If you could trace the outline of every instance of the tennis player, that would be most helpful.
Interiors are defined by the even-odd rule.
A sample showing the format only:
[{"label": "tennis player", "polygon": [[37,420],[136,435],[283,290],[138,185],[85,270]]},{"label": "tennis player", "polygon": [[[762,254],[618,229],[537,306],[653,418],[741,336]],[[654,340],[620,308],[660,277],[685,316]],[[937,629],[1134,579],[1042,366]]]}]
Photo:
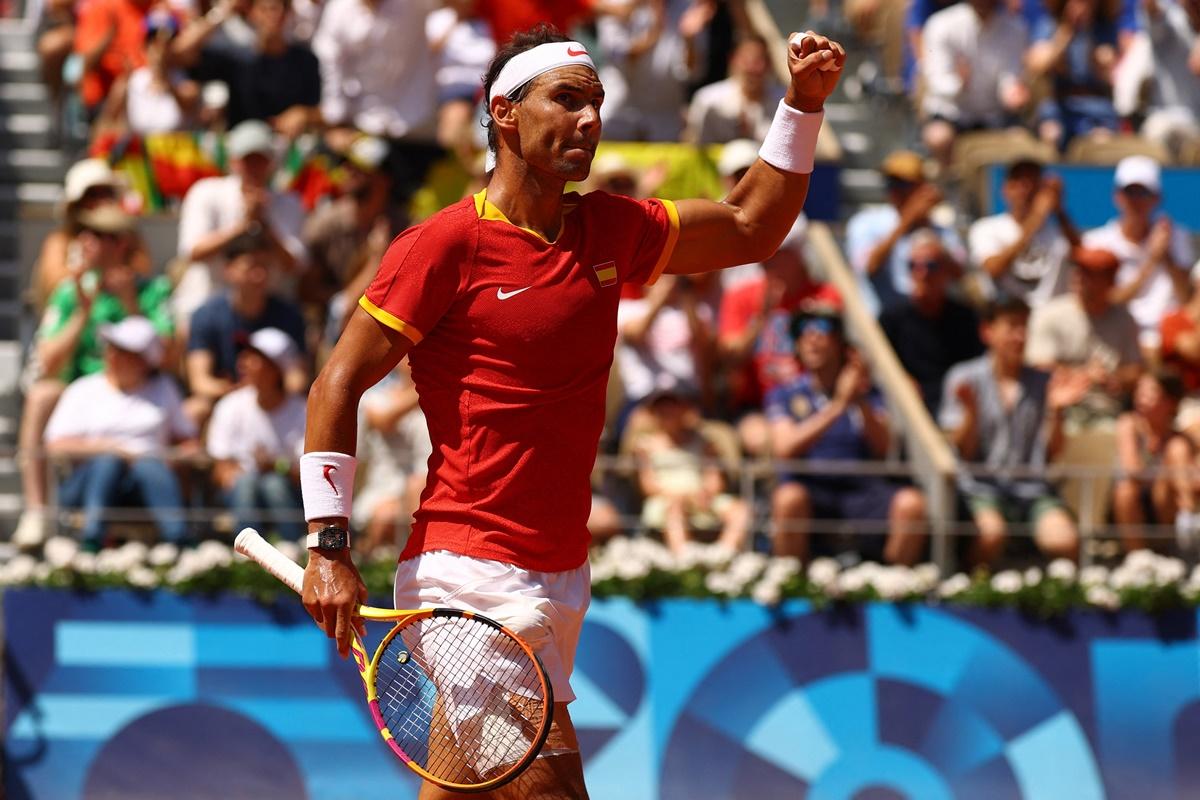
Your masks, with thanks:
[{"label": "tennis player", "polygon": [[[497,163],[488,188],[407,230],[394,241],[309,396],[306,450],[301,462],[303,497],[310,532],[302,601],[344,657],[349,652],[357,604],[367,602],[366,589],[351,557],[347,528],[355,470],[356,414],[361,395],[408,355],[433,446],[428,481],[397,571],[395,600],[398,608],[445,605],[479,611],[512,627],[537,650],[555,694],[554,725],[542,755],[518,780],[493,796],[525,798],[586,798],[578,742],[567,709],[575,649],[590,595],[587,520],[591,501],[589,477],[604,419],[606,382],[614,352],[617,306],[622,283],[652,284],[662,273],[688,274],[766,259],[774,252],[802,210],[825,100],[836,84],[846,57],[842,46],[812,32],[792,35],[787,51],[791,80],[756,162],[723,202],[636,200],[600,192],[563,194],[566,182],[586,179],[601,137],[600,109],[605,93],[585,47],[545,27],[515,35],[493,60],[483,82],[490,115],[487,135]],[[422,800],[449,796],[444,790],[425,785]]]}]

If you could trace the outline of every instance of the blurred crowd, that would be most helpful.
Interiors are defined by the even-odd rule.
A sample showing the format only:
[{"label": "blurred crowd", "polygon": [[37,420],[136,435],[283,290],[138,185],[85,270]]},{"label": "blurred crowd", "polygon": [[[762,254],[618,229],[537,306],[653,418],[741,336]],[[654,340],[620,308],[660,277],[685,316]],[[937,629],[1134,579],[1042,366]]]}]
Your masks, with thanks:
[{"label": "blurred crowd", "polygon": [[[770,47],[738,0],[292,0],[50,0],[38,40],[48,87],[94,142],[180,131],[219,131],[227,170],[191,182],[178,205],[177,252],[169,264],[154,263],[113,157],[80,159],[65,176],[60,227],[47,236],[30,274],[30,301],[39,321],[25,370],[20,443],[26,508],[13,539],[26,546],[44,539],[56,508],[73,509],[85,544],[99,549],[115,535],[113,508],[142,506],[163,538],[185,543],[212,530],[188,509],[226,507],[230,525],[256,525],[293,539],[301,532],[296,462],[303,447],[305,392],[392,238],[412,221],[409,202],[435,164],[449,158],[473,176],[468,193],[485,186],[479,78],[500,42],[533,23],[550,22],[592,44],[606,89],[605,140],[722,145],[716,167],[727,190],[749,169],[783,90],[772,68]],[[810,18],[848,31],[868,54],[879,87],[909,96],[920,151],[896,148],[878,166],[888,202],[852,210],[842,244],[860,291],[933,418],[961,457],[959,558],[980,565],[1026,550],[1075,559],[1080,550],[1079,513],[1044,472],[1055,461],[1100,465],[1112,472],[1103,505],[1128,549],[1145,546],[1161,528],[1186,552],[1200,537],[1195,468],[1200,437],[1200,274],[1190,232],[1164,212],[1163,163],[1188,157],[1200,131],[1200,1],[1052,2],[849,0],[811,3]],[[929,509],[926,495],[904,477],[902,436],[843,317],[843,300],[814,256],[804,216],[768,261],[623,290],[607,427],[600,454],[616,466],[597,472],[591,529],[598,538],[629,530],[653,532],[677,550],[699,536],[733,550],[754,546],[804,558],[833,551],[908,565],[928,556]],[[418,501],[431,448],[411,381],[403,364],[363,399],[354,525],[364,549],[394,546]],[[1159,154],[1124,157],[1113,173],[1111,222],[1082,231],[1068,215],[1064,184],[1047,164],[1077,143],[1137,133]],[[979,130],[1005,130],[1038,146],[1006,150],[1001,213],[980,217],[946,200],[958,143]],[[285,148],[306,136],[327,154],[339,178],[317,197],[303,197],[278,177]],[[586,188],[649,197],[666,176],[602,152]]]}]

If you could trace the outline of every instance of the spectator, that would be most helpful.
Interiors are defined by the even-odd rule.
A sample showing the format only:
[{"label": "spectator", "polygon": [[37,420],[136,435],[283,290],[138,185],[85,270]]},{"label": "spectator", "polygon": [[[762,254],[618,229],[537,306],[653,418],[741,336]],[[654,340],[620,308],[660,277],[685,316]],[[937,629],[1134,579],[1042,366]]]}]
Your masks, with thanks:
[{"label": "spectator", "polygon": [[289,42],[287,32],[290,0],[250,0],[246,18],[255,35],[252,46],[244,47],[225,39],[211,41],[215,32],[234,13],[235,3],[226,0],[185,28],[174,44],[172,52],[182,65],[192,67],[192,76],[200,82],[219,81],[228,86],[229,96],[225,113],[228,124],[235,127],[247,119],[268,121],[274,130],[289,140],[321,124],[321,77],[317,58],[307,45]]},{"label": "spectator", "polygon": [[[323,315],[328,302],[340,291],[367,265],[368,245],[375,229],[380,229],[374,235],[385,239],[388,243],[408,225],[401,208],[390,202],[391,179],[383,169],[388,150],[387,143],[377,137],[361,136],[349,148],[342,166],[344,178],[341,184],[342,196],[318,209],[305,220],[302,237],[312,265],[302,277],[300,294],[305,303],[317,306]],[[368,264],[373,274],[378,261]]]},{"label": "spectator", "polygon": [[53,110],[58,113],[63,92],[63,73],[64,67],[73,50],[76,31],[75,0],[48,0],[44,3],[35,35],[37,51],[39,57],[41,77],[48,90]]},{"label": "spectator", "polygon": [[180,257],[188,262],[176,288],[172,304],[182,328],[194,312],[220,288],[221,253],[231,241],[245,234],[262,237],[272,251],[274,264],[285,275],[299,274],[305,265],[307,254],[300,238],[305,213],[299,200],[294,194],[272,190],[268,184],[274,168],[273,158],[274,136],[263,122],[251,120],[240,124],[228,134],[225,145],[230,161],[230,175],[201,179],[191,186],[181,205],[178,250]]},{"label": "spectator", "polygon": [[1191,479],[1183,472],[1193,467],[1194,449],[1187,437],[1176,431],[1175,423],[1185,389],[1178,375],[1167,372],[1148,372],[1139,377],[1133,397],[1133,408],[1119,416],[1116,428],[1116,462],[1118,474],[1113,490],[1113,516],[1126,552],[1147,547],[1145,524],[1176,525],[1178,534],[1184,537],[1194,536],[1200,519],[1195,516],[1195,500]]},{"label": "spectator", "polygon": [[1049,371],[1059,368],[1081,373],[1088,378],[1091,389],[1079,402],[1067,410],[1068,431],[1075,432],[1094,425],[1108,426],[1115,422],[1124,398],[1128,396],[1142,371],[1142,356],[1137,344],[1137,326],[1125,306],[1113,304],[1110,298],[1119,266],[1118,258],[1106,250],[1076,248],[1070,257],[1074,268],[1071,280],[1072,292],[1055,298],[1033,312],[1029,326],[1025,360],[1033,367]]},{"label": "spectator", "polygon": [[525,31],[542,24],[555,28],[561,32],[569,32],[574,25],[587,22],[597,13],[620,13],[620,3],[609,0],[446,0],[444,4],[457,10],[461,18],[478,17],[485,20],[498,47],[503,47],[515,33]]},{"label": "spectator", "polygon": [[43,431],[67,383],[101,371],[104,364],[99,329],[104,324],[117,322],[132,314],[150,316],[161,335],[170,338],[174,332],[167,305],[171,284],[163,277],[148,279],[137,274],[132,264],[135,220],[111,203],[77,213],[79,265],[73,279],[63,281],[51,296],[37,331],[34,355],[36,378],[26,392],[19,434],[25,507],[13,539],[22,546],[34,546],[44,538],[46,497],[45,463],[40,454]]},{"label": "spectator", "polygon": [[299,541],[305,532],[299,489],[298,459],[303,450],[306,410],[305,398],[286,389],[285,376],[301,367],[301,355],[291,336],[278,328],[260,328],[249,335],[236,363],[241,385],[217,401],[207,431],[207,451],[214,460],[213,479],[236,517],[235,531],[250,525],[262,531],[272,523],[279,534],[288,541]]},{"label": "spectator", "polygon": [[1063,184],[1058,176],[1044,177],[1042,166],[1035,160],[1018,160],[1009,166],[1001,191],[1007,211],[977,220],[970,228],[968,239],[971,261],[989,277],[996,291],[1021,298],[1033,309],[1067,291],[1066,261],[1070,249],[1080,243],[1080,236],[1063,207]]},{"label": "spectator", "polygon": [[721,361],[730,372],[730,399],[735,418],[739,418],[739,437],[744,451],[756,456],[766,454],[768,439],[767,422],[761,411],[764,396],[776,387],[788,383],[799,374],[790,322],[793,313],[813,303],[840,306],[840,297],[830,285],[815,281],[810,275],[804,256],[805,227],[798,224],[787,236],[776,253],[764,263],[762,278],[744,282],[723,295],[720,307],[718,330],[718,351]]},{"label": "spectator", "polygon": [[947,375],[939,420],[963,461],[984,467],[986,475],[963,471],[958,482],[979,532],[968,554],[971,564],[994,564],[1003,552],[1010,524],[1030,524],[1037,547],[1048,557],[1076,558],[1078,549],[1078,531],[1058,495],[1043,478],[1007,476],[1005,471],[1023,468],[1044,469],[1060,452],[1064,440],[1063,412],[1081,399],[1091,384],[1085,373],[1057,372],[1052,376],[1023,364],[1030,313],[1028,305],[1019,298],[1001,293],[988,305],[981,331],[988,352],[953,368]]},{"label": "spectator", "polygon": [[1022,79],[1021,57],[1025,49],[1027,32],[1020,18],[1008,12],[1001,0],[966,0],[934,13],[925,25],[922,40],[923,53],[921,63],[924,88],[921,106],[926,120],[921,137],[933,156],[942,166],[948,166],[956,133],[984,128],[997,128],[1016,123],[1019,112],[1030,102],[1031,94]]},{"label": "spectator", "polygon": [[116,80],[131,70],[144,65],[146,56],[144,46],[146,15],[153,0],[87,0],[79,5],[77,27],[75,33],[74,51],[83,61],[83,75],[80,87],[81,98],[90,120],[94,117]]},{"label": "spectator", "polygon": [[[815,309],[795,315],[793,325],[797,351],[805,373],[768,394],[765,408],[771,427],[771,447],[774,457],[791,461],[802,459],[852,461],[880,460],[888,451],[890,439],[889,421],[881,397],[871,385],[867,367],[845,342],[840,318],[828,309]],[[918,560],[923,549],[926,514],[924,496],[915,488],[898,486],[887,478],[871,475],[824,475],[793,472],[784,466],[770,501],[775,553],[808,558],[811,521],[886,522],[886,538],[867,533],[855,544],[860,554],[910,566]]]},{"label": "spectator", "polygon": [[749,532],[751,518],[749,506],[742,500],[730,494],[717,459],[719,451],[702,433],[700,411],[685,392],[670,389],[657,391],[646,403],[656,429],[639,439],[635,452],[639,465],[639,484],[645,500],[641,520],[646,529],[662,532],[664,540],[671,551],[679,553],[703,530],[719,530],[717,545],[732,553],[743,549]]},{"label": "spectator", "polygon": [[474,113],[479,105],[480,81],[496,51],[496,46],[485,21],[479,18],[461,19],[453,8],[441,8],[429,14],[426,20],[426,33],[431,53],[435,58],[437,94],[437,141],[440,146],[455,153],[462,164],[468,165],[480,149],[478,135],[481,131],[475,124]]},{"label": "spectator", "polygon": [[1151,47],[1152,60],[1149,113],[1141,129],[1142,135],[1167,147],[1178,154],[1182,141],[1200,141],[1200,20],[1200,0],[1168,0],[1162,3],[1157,0],[1142,0]]},{"label": "spectator", "polygon": [[1187,303],[1164,318],[1160,329],[1162,346],[1161,355],[1163,365],[1177,374],[1184,384],[1185,396],[1181,404],[1178,420],[1179,428],[1189,432],[1200,420],[1200,261],[1191,271],[1191,293]]},{"label": "spectator", "polygon": [[1114,201],[1119,215],[1103,227],[1086,232],[1083,238],[1084,247],[1104,249],[1116,255],[1120,262],[1113,302],[1127,305],[1140,330],[1139,343],[1147,354],[1156,354],[1160,346],[1159,327],[1164,317],[1189,295],[1187,270],[1195,259],[1188,231],[1158,210],[1162,198],[1161,171],[1157,162],[1147,156],[1131,156],[1122,160],[1116,168]]},{"label": "spectator", "polygon": [[[103,159],[89,158],[76,163],[67,172],[64,183],[62,225],[46,237],[42,244],[37,261],[33,267],[30,282],[35,310],[41,311],[52,292],[66,279],[75,277],[83,267],[83,260],[81,236],[84,230],[78,218],[81,213],[107,205],[120,208],[125,187],[121,178]],[[145,244],[134,229],[125,234],[130,240],[130,263],[139,274],[147,275],[150,271],[150,258]]]},{"label": "spectator", "polygon": [[607,135],[618,141],[679,141],[683,128],[683,110],[686,104],[686,85],[697,65],[696,50],[697,34],[685,37],[680,30],[680,23],[691,4],[691,0],[652,0],[646,4],[627,0],[621,4],[629,11],[626,16],[608,14],[596,20],[599,48],[604,57],[600,78],[606,89],[605,102],[601,110]]},{"label": "spectator", "polygon": [[979,336],[979,322],[973,310],[949,297],[947,291],[950,278],[946,254],[940,240],[932,231],[925,230],[914,233],[911,251],[912,292],[910,297],[900,299],[880,315],[879,322],[905,370],[917,383],[927,409],[936,416],[940,402],[943,380],[952,366],[980,355],[984,348]]},{"label": "spectator", "polygon": [[847,224],[846,247],[851,265],[863,285],[863,299],[875,315],[912,291],[909,266],[912,233],[922,227],[934,230],[942,242],[947,254],[947,266],[953,280],[961,276],[965,253],[960,237],[952,227],[938,225],[932,221],[930,215],[943,198],[940,189],[925,180],[923,162],[919,155],[910,151],[895,151],[886,158],[881,167],[887,186],[889,205],[864,208],[852,216]]},{"label": "spectator", "polygon": [[728,78],[701,88],[694,96],[687,113],[686,140],[699,146],[747,138],[762,141],[779,102],[783,96],[783,89],[772,77],[766,41],[756,35],[744,35],[736,44],[730,57]]},{"label": "spectator", "polygon": [[364,394],[361,407],[362,421],[360,425],[359,470],[365,474],[356,493],[352,521],[355,527],[364,532],[364,550],[368,552],[384,546],[402,547],[401,531],[409,524],[425,485],[432,448],[425,418],[417,403],[417,395],[406,359],[391,375]]},{"label": "spectator", "polygon": [[[196,311],[189,330],[185,365],[191,394],[187,402],[188,413],[201,425],[208,417],[215,403],[236,387],[238,343],[257,331],[270,328],[283,330],[289,335],[300,352],[304,353],[305,333],[303,316],[293,304],[271,293],[269,288],[272,248],[260,237],[242,235],[229,243],[225,250],[224,280],[227,290],[208,301]],[[285,386],[292,393],[303,393],[307,386],[307,371],[299,358],[286,371]]]},{"label": "spectator", "polygon": [[170,62],[169,45],[178,32],[178,20],[167,11],[159,9],[149,13],[146,19],[146,63],[116,82],[104,104],[101,116],[93,126],[93,135],[102,127],[114,132],[142,135],[184,130],[192,127],[200,101],[200,87]]},{"label": "spectator", "polygon": [[48,453],[82,459],[62,485],[59,496],[62,506],[82,509],[84,516],[82,538],[85,547],[94,551],[103,546],[106,529],[105,513],[111,508],[135,504],[147,507],[163,539],[179,544],[185,543],[188,533],[179,481],[166,461],[168,446],[175,445],[187,452],[195,447],[196,429],[182,411],[181,396],[170,378],[156,372],[164,353],[158,329],[145,317],[131,316],[100,330],[105,345],[103,371],[81,377],[68,386],[46,427],[45,440]]},{"label": "spectator", "polygon": [[1087,134],[1111,132],[1117,130],[1118,120],[1113,103],[1113,74],[1118,55],[1117,4],[1098,0],[1054,0],[1050,3],[1051,15],[1043,16],[1031,32],[1033,42],[1026,55],[1026,67],[1032,79],[1048,78],[1052,85],[1052,94],[1038,109],[1038,132],[1041,139],[1061,149],[1073,138]]}]

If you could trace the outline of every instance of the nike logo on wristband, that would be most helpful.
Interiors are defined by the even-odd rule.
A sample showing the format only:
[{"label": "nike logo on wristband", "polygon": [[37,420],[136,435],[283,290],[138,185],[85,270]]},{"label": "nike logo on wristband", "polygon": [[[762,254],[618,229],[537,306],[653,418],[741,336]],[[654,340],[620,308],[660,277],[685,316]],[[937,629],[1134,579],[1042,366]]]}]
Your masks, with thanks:
[{"label": "nike logo on wristband", "polygon": [[497,299],[502,301],[511,298],[533,287],[524,287],[524,288],[509,292],[505,292],[502,288],[497,288]]},{"label": "nike logo on wristband", "polygon": [[577,49],[568,47],[566,51],[568,56],[574,57],[583,56],[587,56],[587,51],[583,49]]},{"label": "nike logo on wristband", "polygon": [[323,472],[325,480],[328,482],[335,494],[335,496],[340,497],[340,493],[337,487],[331,477],[331,472],[336,471],[338,466],[334,465],[323,465]]}]

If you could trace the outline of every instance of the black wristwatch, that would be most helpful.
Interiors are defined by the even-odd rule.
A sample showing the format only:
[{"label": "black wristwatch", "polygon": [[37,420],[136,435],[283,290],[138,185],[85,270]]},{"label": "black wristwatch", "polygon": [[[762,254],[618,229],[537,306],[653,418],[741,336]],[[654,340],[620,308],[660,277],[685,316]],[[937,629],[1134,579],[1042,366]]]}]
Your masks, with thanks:
[{"label": "black wristwatch", "polygon": [[334,550],[341,550],[350,548],[350,532],[345,528],[334,525],[327,525],[321,529],[308,534],[306,540],[307,549]]}]

